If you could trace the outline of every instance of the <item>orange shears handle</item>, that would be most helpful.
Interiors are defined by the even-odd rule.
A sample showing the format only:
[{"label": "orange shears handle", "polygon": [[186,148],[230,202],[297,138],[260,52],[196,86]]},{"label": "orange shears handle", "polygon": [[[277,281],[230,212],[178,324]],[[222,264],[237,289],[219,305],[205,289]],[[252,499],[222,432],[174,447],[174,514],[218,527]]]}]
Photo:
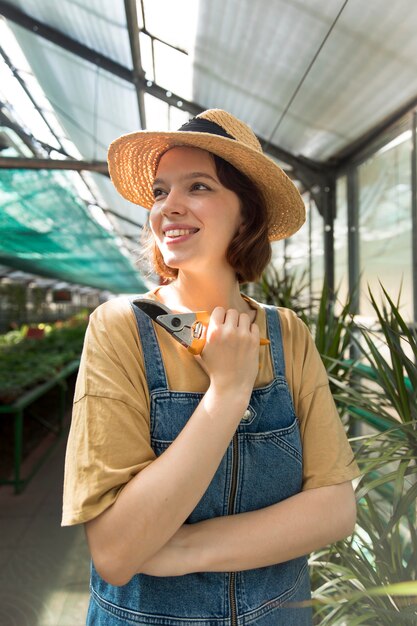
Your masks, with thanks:
[{"label": "orange shears handle", "polygon": [[[199,312],[195,312],[196,319],[192,326],[192,341],[191,345],[187,348],[190,353],[194,355],[198,355],[201,354],[205,344],[206,333],[210,318],[210,314],[204,310]],[[270,341],[264,338],[260,338],[260,345],[269,345]]]},{"label": "orange shears handle", "polygon": [[203,311],[196,311],[195,314],[195,321],[192,326],[192,341],[191,345],[187,348],[190,353],[194,355],[200,355],[204,347],[207,328],[210,320],[210,313]]}]

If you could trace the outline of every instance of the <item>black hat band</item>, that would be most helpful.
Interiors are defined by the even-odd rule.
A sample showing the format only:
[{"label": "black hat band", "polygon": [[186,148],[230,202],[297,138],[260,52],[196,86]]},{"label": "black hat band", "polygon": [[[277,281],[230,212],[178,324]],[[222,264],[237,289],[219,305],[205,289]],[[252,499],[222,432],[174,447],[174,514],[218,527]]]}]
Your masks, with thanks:
[{"label": "black hat band", "polygon": [[212,134],[235,140],[235,138],[229,134],[219,125],[207,119],[201,118],[193,118],[187,122],[178,129],[179,132],[187,131],[192,132],[200,132]]}]

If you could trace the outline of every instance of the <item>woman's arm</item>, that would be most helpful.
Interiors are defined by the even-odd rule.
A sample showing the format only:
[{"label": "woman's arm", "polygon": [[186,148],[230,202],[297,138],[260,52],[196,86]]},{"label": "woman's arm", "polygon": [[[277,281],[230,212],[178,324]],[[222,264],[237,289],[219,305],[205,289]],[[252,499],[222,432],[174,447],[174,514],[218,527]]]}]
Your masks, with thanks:
[{"label": "woman's arm", "polygon": [[251,325],[249,317],[236,311],[218,308],[213,311],[209,325],[206,344],[202,357],[203,363],[210,378],[210,386],[199,405],[179,435],[164,453],[127,483],[112,506],[85,525],[90,550],[95,566],[102,577],[113,585],[121,585],[127,583],[149,558],[161,549],[183,524],[205,492],[219,465],[248,404],[258,369],[259,355],[259,331],[257,325]]},{"label": "woman's arm", "polygon": [[353,489],[350,481],[341,484],[304,491],[281,502],[256,511],[224,517],[215,518],[191,525],[184,525],[156,555],[143,565],[140,572],[157,576],[181,575],[201,571],[238,571],[262,567],[286,561],[307,554],[324,546],[344,538],[353,532],[356,518],[356,505]]}]

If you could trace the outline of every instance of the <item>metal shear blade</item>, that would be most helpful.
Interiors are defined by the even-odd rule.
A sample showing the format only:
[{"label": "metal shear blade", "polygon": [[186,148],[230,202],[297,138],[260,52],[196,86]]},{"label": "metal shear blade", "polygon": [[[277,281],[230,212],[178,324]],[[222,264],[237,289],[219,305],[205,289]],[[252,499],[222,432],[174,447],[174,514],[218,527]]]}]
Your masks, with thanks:
[{"label": "metal shear blade", "polygon": [[204,328],[200,322],[195,323],[197,319],[195,313],[173,313],[167,306],[149,299],[138,299],[133,302],[137,306],[145,313],[151,317],[154,321],[164,328],[178,341],[185,347],[189,348],[195,339],[200,339]]}]

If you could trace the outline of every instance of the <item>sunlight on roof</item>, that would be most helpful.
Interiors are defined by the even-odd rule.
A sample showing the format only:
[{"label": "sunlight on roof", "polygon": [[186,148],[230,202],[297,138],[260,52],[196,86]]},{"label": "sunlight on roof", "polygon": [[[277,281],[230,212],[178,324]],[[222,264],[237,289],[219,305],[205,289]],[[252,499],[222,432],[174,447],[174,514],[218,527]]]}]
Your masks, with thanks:
[{"label": "sunlight on roof", "polygon": [[412,135],[412,134],[411,130],[407,130],[398,136],[393,140],[384,146],[374,154],[382,154],[401,144],[410,139],[411,139]]},{"label": "sunlight on roof", "polygon": [[31,70],[29,65],[19,45],[8,26],[5,18],[0,18],[0,39],[2,46],[13,61],[14,66],[19,70],[30,72]]},{"label": "sunlight on roof", "polygon": [[91,204],[88,207],[91,214],[94,219],[106,230],[110,232],[114,232],[114,227],[104,212],[102,208],[97,205]]},{"label": "sunlight on roof", "polygon": [[[198,0],[178,0],[174,3],[170,0],[144,0],[145,24],[147,31],[155,38],[152,42],[151,37],[142,32],[140,37],[142,61],[143,68],[147,79],[166,89],[169,95],[174,93],[180,98],[188,100],[192,99],[194,53],[199,3]],[[145,98],[147,118],[147,128],[151,130],[158,129],[176,129],[188,119],[189,115],[182,111],[146,94]],[[141,14],[140,5],[138,1],[138,13]]]},{"label": "sunlight on roof", "polygon": [[0,39],[2,48],[28,89],[36,106],[33,103],[4,59],[0,57],[0,100],[7,105],[18,123],[37,140],[57,150],[63,149],[75,158],[82,158],[74,143],[69,140],[53,111],[53,107],[33,74],[25,56],[12,32],[4,19],[0,19]]},{"label": "sunlight on roof", "polygon": [[[189,52],[193,49],[195,41],[196,27],[199,3],[198,0],[177,0],[174,2],[171,0],[144,0],[146,26],[149,32],[172,45],[184,49]],[[140,7],[137,12],[140,13]]]}]

